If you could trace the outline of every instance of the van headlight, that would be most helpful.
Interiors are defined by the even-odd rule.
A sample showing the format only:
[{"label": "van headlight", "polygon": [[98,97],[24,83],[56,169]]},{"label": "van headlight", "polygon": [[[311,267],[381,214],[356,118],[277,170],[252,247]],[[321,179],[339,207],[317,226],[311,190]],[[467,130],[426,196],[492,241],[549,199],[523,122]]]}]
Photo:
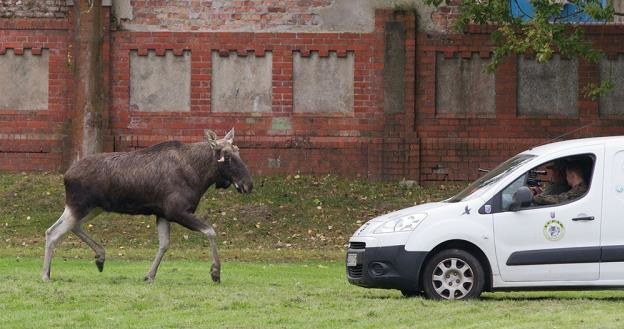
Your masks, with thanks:
[{"label": "van headlight", "polygon": [[413,231],[427,216],[427,214],[413,214],[392,219],[385,222],[374,231],[375,234],[386,233]]}]

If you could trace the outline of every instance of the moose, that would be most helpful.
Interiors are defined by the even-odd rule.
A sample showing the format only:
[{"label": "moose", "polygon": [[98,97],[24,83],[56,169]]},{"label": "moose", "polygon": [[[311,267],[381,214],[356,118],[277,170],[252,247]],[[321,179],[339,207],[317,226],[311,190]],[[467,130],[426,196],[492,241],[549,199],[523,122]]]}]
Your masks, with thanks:
[{"label": "moose", "polygon": [[211,245],[213,262],[210,273],[213,281],[220,282],[220,263],[215,238],[216,234],[212,226],[199,220],[194,213],[203,194],[212,185],[219,189],[225,189],[233,184],[239,193],[251,193],[253,186],[253,181],[247,166],[240,157],[238,147],[233,144],[234,132],[233,127],[223,139],[217,139],[215,132],[207,131],[204,142],[186,144],[176,141],[167,141],[144,149],[128,152],[94,154],[75,162],[63,176],[66,196],[64,213],[46,232],[45,253],[42,280],[50,281],[51,262],[55,245],[67,232],[72,231],[95,252],[96,266],[102,273],[105,259],[105,249],[82,230],[81,225],[97,216],[103,211],[134,215],[156,215],[159,247],[145,281],[153,281],[161,261],[169,245],[170,223],[176,223],[186,228],[206,235]]}]

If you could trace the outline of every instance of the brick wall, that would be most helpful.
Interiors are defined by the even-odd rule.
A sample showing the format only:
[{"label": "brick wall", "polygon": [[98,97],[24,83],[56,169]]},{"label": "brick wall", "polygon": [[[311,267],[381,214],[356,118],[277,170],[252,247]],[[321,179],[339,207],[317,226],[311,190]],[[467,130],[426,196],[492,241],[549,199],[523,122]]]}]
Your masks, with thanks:
[{"label": "brick wall", "polygon": [[63,18],[67,16],[71,7],[67,5],[67,0],[48,0],[44,1],[36,0],[3,0],[0,4],[0,18],[22,18],[26,17],[33,18],[35,17],[40,18],[44,17],[47,18]]},{"label": "brick wall", "polygon": [[4,55],[10,48],[15,55],[21,56],[26,52],[30,52],[34,56],[40,56],[45,49],[49,57],[48,88],[48,106],[47,110],[9,109],[0,109],[0,170],[19,171],[41,170],[54,171],[60,170],[65,147],[66,131],[66,124],[70,107],[70,97],[73,81],[70,74],[72,58],[68,57],[71,25],[67,19],[43,19],[0,19],[0,56]]},{"label": "brick wall", "polygon": [[[387,20],[401,20],[409,31],[409,56],[413,59],[414,41],[414,20],[412,16],[393,15],[390,11],[378,13],[375,32],[369,33],[264,33],[232,32],[212,33],[140,32],[119,31],[112,35],[112,134],[114,150],[126,150],[144,147],[165,139],[176,139],[197,142],[209,127],[221,135],[232,127],[236,127],[238,143],[254,171],[260,173],[283,173],[287,172],[356,174],[366,177],[378,177],[382,175],[395,178],[404,176],[406,163],[411,153],[402,151],[411,148],[401,136],[408,126],[403,114],[385,115],[383,107],[383,72],[384,27]],[[180,57],[185,50],[191,53],[191,91],[190,111],[162,113],[136,111],[129,107],[130,55],[134,50],[141,56],[147,56],[150,50],[163,57],[168,49]],[[270,51],[273,62],[272,85],[272,111],[267,113],[215,112],[211,107],[211,83],[212,54],[216,51],[227,57],[233,50],[243,56],[261,56]],[[302,57],[307,57],[317,51],[320,57],[327,57],[333,51],[340,58],[354,53],[353,111],[347,113],[295,113],[293,109],[293,54],[300,53]],[[413,74],[409,72],[404,78],[409,89],[406,107],[413,108]],[[388,121],[396,122],[392,126],[394,139],[385,139],[384,128]],[[408,65],[409,71],[413,73],[413,60]]]},{"label": "brick wall", "polygon": [[[121,151],[142,148],[164,140],[176,139],[188,142],[200,140],[206,129],[214,129],[220,135],[235,126],[242,154],[255,173],[304,173],[357,175],[374,179],[413,179],[428,181],[473,179],[478,176],[477,168],[490,168],[511,155],[581,127],[566,138],[624,134],[624,115],[616,110],[601,116],[599,102],[585,99],[579,89],[576,99],[577,109],[572,115],[558,112],[526,115],[518,112],[518,59],[510,58],[495,74],[494,110],[481,113],[436,109],[440,91],[436,68],[439,60],[488,60],[492,48],[488,29],[472,25],[464,34],[448,32],[449,21],[456,13],[453,4],[431,14],[430,23],[437,26],[434,30],[417,30],[415,16],[386,9],[376,11],[372,30],[364,29],[358,32],[235,32],[193,32],[192,21],[156,11],[171,7],[170,2],[155,2],[153,8],[146,8],[147,3],[135,1],[134,21],[165,26],[169,31],[136,31],[111,29],[106,36],[104,64],[109,73],[103,77],[110,88],[109,106],[104,119],[106,151]],[[66,155],[69,120],[77,118],[72,114],[73,84],[71,60],[77,50],[70,47],[74,39],[71,12],[65,18],[16,18],[0,20],[0,56],[9,48],[19,55],[27,48],[35,54],[46,48],[49,54],[49,108],[45,110],[0,110],[0,170],[61,170]],[[336,52],[337,58],[354,55],[353,110],[343,113],[299,113],[293,109],[293,66],[295,54],[306,57],[316,53],[323,59]],[[191,82],[190,105],[186,112],[141,111],[130,105],[131,72],[130,65],[132,52],[142,58],[153,52],[157,58],[171,52],[178,57],[190,51]],[[270,111],[258,112],[216,111],[212,106],[212,60],[215,52],[224,58],[233,52],[243,56],[272,56]],[[624,33],[622,26],[596,27],[589,37],[613,60],[624,52],[619,40]],[[326,6],[327,1],[290,1],[286,10],[270,7],[271,1],[263,1],[262,13],[273,13],[274,22],[285,24],[289,15]],[[396,36],[404,43],[398,54],[404,51],[403,72],[384,75],[385,65],[392,65],[387,42],[396,42]],[[240,6],[258,6],[258,1],[211,1],[230,16],[225,23],[231,29],[242,20],[234,16]],[[579,87],[599,80],[600,66],[582,62],[577,66]],[[250,24],[260,29],[267,28],[261,17],[249,16]],[[402,102],[384,102],[385,95],[402,95]]]},{"label": "brick wall", "polygon": [[[478,168],[492,168],[506,158],[533,146],[545,143],[563,134],[565,139],[624,134],[624,115],[600,116],[599,102],[584,98],[582,87],[599,79],[599,65],[581,62],[578,67],[578,81],[579,89],[576,95],[579,114],[571,115],[558,114],[555,109],[549,114],[523,115],[518,112],[518,58],[509,58],[495,73],[496,93],[495,97],[496,111],[492,114],[482,115],[471,113],[436,113],[436,55],[441,53],[446,57],[470,58],[474,53],[483,58],[489,58],[492,47],[488,28],[477,26],[469,26],[466,34],[437,34],[420,33],[417,37],[417,80],[418,85],[415,130],[420,139],[420,179],[424,181],[474,179],[479,176]],[[614,58],[624,50],[616,40],[624,33],[622,26],[589,28],[589,35],[597,47],[606,52],[609,57]],[[559,97],[556,93],[550,97]]]},{"label": "brick wall", "polygon": [[201,29],[219,30],[223,31],[244,29],[259,31],[276,27],[283,27],[310,26],[319,25],[320,19],[317,9],[325,8],[333,4],[334,0],[312,0],[294,1],[272,0],[250,0],[208,1],[195,0],[191,1],[189,6],[180,6],[170,1],[145,1],[137,0],[132,3],[133,18],[130,23],[135,26],[158,26],[163,29],[182,31],[191,31]]},{"label": "brick wall", "polygon": [[453,24],[459,15],[459,6],[462,0],[447,0],[445,5],[441,5],[437,10],[433,11],[430,18],[437,32],[448,33],[452,33],[454,29]]}]

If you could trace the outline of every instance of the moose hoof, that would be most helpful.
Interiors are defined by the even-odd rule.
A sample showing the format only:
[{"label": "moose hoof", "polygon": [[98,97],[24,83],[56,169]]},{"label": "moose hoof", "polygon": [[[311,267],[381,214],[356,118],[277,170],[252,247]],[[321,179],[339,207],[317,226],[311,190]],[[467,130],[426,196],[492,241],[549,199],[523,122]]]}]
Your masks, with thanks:
[{"label": "moose hoof", "polygon": [[45,282],[50,282],[51,280],[49,276],[44,275],[43,277],[42,275],[42,281]]},{"label": "moose hoof", "polygon": [[152,283],[154,282],[154,278],[153,277],[145,276],[143,281],[147,283]]},{"label": "moose hoof", "polygon": [[101,271],[102,273],[104,266],[104,260],[96,260],[95,263],[100,273]]},{"label": "moose hoof", "polygon": [[220,268],[218,265],[214,264],[213,264],[211,268],[211,277],[214,283],[220,283]]}]

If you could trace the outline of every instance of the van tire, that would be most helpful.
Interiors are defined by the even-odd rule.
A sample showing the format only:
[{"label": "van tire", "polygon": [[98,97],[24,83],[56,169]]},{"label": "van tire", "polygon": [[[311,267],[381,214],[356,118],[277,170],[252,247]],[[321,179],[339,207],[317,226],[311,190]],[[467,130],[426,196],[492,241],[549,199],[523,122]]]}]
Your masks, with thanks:
[{"label": "van tire", "polygon": [[441,251],[429,259],[424,268],[422,279],[422,286],[426,297],[432,299],[463,299],[478,298],[483,290],[485,283],[485,272],[481,264],[476,257],[464,250],[458,249],[449,249]]}]

